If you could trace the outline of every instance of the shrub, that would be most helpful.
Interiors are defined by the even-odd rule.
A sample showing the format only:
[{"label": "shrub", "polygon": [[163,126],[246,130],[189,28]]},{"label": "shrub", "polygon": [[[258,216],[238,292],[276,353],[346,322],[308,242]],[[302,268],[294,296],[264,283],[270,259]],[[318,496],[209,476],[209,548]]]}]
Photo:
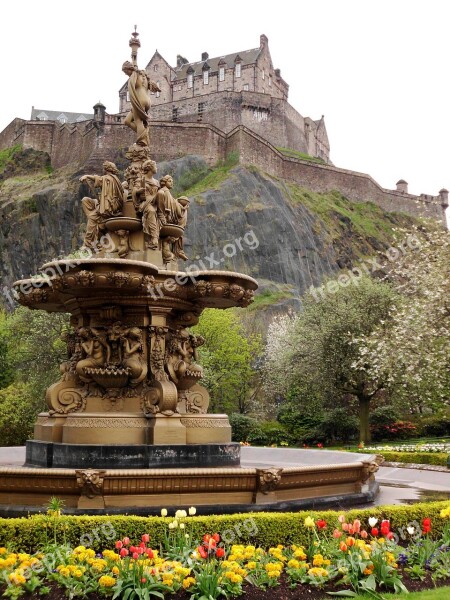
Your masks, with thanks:
[{"label": "shrub", "polygon": [[248,437],[249,442],[256,445],[267,446],[285,444],[293,444],[293,440],[292,437],[283,425],[275,421],[270,421],[261,424],[250,433]]},{"label": "shrub", "polygon": [[248,416],[237,413],[232,413],[229,418],[230,423],[232,430],[232,440],[236,442],[248,441],[249,435],[258,428],[258,424],[256,420]]},{"label": "shrub", "polygon": [[354,416],[350,414],[347,408],[337,408],[327,413],[320,424],[320,431],[324,433],[327,437],[327,442],[339,441],[346,442],[352,439],[356,439],[359,434],[359,420]]},{"label": "shrub", "polygon": [[394,407],[390,405],[386,405],[377,408],[371,411],[369,419],[370,425],[377,426],[382,426],[391,425],[400,419],[400,415],[396,411]]},{"label": "shrub", "polygon": [[403,439],[415,437],[417,434],[417,428],[411,421],[396,421],[389,425],[371,425],[370,428],[373,441],[390,440]]},{"label": "shrub", "polygon": [[432,415],[421,418],[417,425],[420,430],[422,436],[440,437],[445,436],[450,436],[450,417],[449,413],[444,415]]},{"label": "shrub", "polygon": [[[393,462],[420,464],[428,464],[442,466],[447,466],[447,461],[449,456],[447,453],[439,452],[400,452],[379,450],[377,453],[382,455],[386,461]],[[369,453],[369,450],[362,451]],[[357,451],[361,453],[361,450]],[[371,452],[374,453],[373,449]]]},{"label": "shrub", "polygon": [[[218,531],[231,542],[265,546],[294,543],[307,545],[309,541],[309,532],[304,525],[304,519],[308,516],[325,519],[331,525],[343,511],[301,511],[286,513],[254,513],[192,517],[189,521],[194,537],[201,538],[205,532]],[[62,544],[65,540],[74,548],[81,543],[99,552],[110,546],[115,540],[127,536],[133,539],[140,539],[143,533],[149,533],[154,547],[163,542],[167,527],[172,518],[150,517],[139,517],[127,515],[85,516],[63,516],[57,519],[57,541]],[[346,512],[347,522],[358,518],[365,524],[369,517],[386,518],[390,520],[392,531],[396,532],[414,522],[421,523],[424,518],[428,517],[432,519],[432,536],[441,535],[445,522],[440,516],[440,511],[450,506],[449,500],[444,502],[420,503],[409,506],[378,506],[365,509],[354,509]],[[34,551],[53,538],[52,520],[43,514],[26,518],[18,518],[0,519],[0,546],[13,546],[15,550]]]}]

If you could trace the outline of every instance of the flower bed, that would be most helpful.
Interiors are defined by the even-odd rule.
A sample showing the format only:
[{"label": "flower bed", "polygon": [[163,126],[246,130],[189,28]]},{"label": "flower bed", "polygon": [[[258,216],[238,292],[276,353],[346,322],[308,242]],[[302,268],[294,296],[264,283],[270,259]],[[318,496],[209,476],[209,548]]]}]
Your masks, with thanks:
[{"label": "flower bed", "polygon": [[391,445],[377,446],[365,447],[365,451],[378,452],[391,452],[434,453],[450,453],[450,443],[421,443],[419,444],[409,444]]},{"label": "flower bed", "polygon": [[[112,540],[100,552],[81,544],[73,548],[66,543],[55,542],[58,536],[68,533],[63,524],[69,522],[57,511],[50,511],[45,517],[50,526],[48,541],[35,553],[22,552],[13,542],[0,549],[0,574],[5,584],[2,589],[4,597],[16,598],[27,593],[34,597],[50,592],[50,598],[61,598],[62,591],[71,598],[86,595],[91,598],[123,598],[127,600],[171,597],[179,599],[212,600],[222,597],[268,598],[278,597],[282,588],[284,598],[320,598],[331,592],[351,596],[366,591],[376,598],[382,592],[422,588],[427,585],[450,585],[450,503],[446,502],[432,517],[425,516],[418,521],[412,519],[401,526],[393,526],[394,520],[375,515],[375,510],[364,511],[360,518],[333,512],[301,515],[297,537],[293,531],[290,540],[268,546],[245,542],[233,543],[229,530],[198,534],[198,519],[193,517],[196,509],[178,510],[173,518],[156,518],[161,524],[161,536],[158,543],[148,532],[133,540],[125,535]],[[241,520],[235,523],[235,536],[245,529],[250,535],[249,515],[234,515]],[[251,537],[257,538],[258,526],[254,521]],[[282,515],[274,514],[265,517],[275,519]]]}]

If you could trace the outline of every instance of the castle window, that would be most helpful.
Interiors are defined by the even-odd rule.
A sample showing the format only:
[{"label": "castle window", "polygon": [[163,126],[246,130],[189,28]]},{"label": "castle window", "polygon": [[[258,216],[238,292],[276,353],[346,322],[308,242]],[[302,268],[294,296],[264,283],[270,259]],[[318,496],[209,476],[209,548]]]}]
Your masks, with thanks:
[{"label": "castle window", "polygon": [[241,63],[236,63],[235,68],[235,76],[236,78],[240,78],[241,76]]},{"label": "castle window", "polygon": [[250,90],[249,89],[249,84],[244,84],[243,86],[243,90],[246,91]]},{"label": "castle window", "polygon": [[174,107],[172,109],[172,122],[177,122],[178,120],[178,108]]},{"label": "castle window", "polygon": [[46,121],[48,120],[48,116],[45,112],[41,112],[36,118],[41,121]]},{"label": "castle window", "polygon": [[[160,96],[160,92],[158,91],[156,91],[156,97],[159,98]],[[157,81],[157,86],[160,87],[160,83],[161,82]]]},{"label": "castle window", "polygon": [[57,120],[61,123],[63,124],[67,122],[68,120],[66,115],[62,113],[62,114],[59,115]]},{"label": "castle window", "polygon": [[156,63],[154,66],[154,71],[157,72],[158,70],[158,66]]},{"label": "castle window", "polygon": [[193,74],[191,73],[192,74],[188,74],[187,79],[187,86],[188,88],[192,88],[193,86]]},{"label": "castle window", "polygon": [[269,80],[269,87],[273,86],[272,85],[272,78],[269,74],[268,82]]},{"label": "castle window", "polygon": [[204,85],[205,85],[209,84],[209,72],[208,70],[204,70],[203,73],[203,81]]},{"label": "castle window", "polygon": [[265,71],[263,67],[262,72],[262,78],[264,81],[265,77]]},{"label": "castle window", "polygon": [[225,77],[225,69],[224,67],[220,67],[219,70],[219,81],[224,81]]},{"label": "castle window", "polygon": [[130,96],[129,91],[127,91],[126,96],[126,101],[129,102],[130,100]]}]

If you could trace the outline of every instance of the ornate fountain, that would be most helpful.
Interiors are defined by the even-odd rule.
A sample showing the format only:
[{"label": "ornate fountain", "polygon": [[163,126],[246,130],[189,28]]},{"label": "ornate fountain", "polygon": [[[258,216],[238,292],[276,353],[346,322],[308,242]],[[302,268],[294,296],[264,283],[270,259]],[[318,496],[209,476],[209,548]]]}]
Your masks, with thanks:
[{"label": "ornate fountain", "polygon": [[55,494],[65,501],[68,512],[147,512],[162,506],[196,505],[202,512],[295,507],[310,505],[318,499],[363,502],[371,499],[376,491],[374,456],[365,455],[338,456],[332,452],[302,454],[302,464],[287,466],[271,452],[261,463],[250,454],[244,467],[240,466],[240,445],[232,442],[228,415],[208,413],[209,394],[201,382],[203,371],[198,363],[197,350],[205,341],[190,331],[205,308],[247,307],[252,301],[258,283],[247,275],[226,271],[180,271],[178,263],[187,259],[182,240],[189,212],[189,198],[172,196],[173,178],[168,174],[156,180],[157,164],[152,160],[149,132],[150,93],[159,89],[137,65],[138,35],[135,30],[130,41],[132,60],[124,63],[132,109],[124,121],[137,135],[125,156],[131,161],[121,182],[116,165],[106,160],[103,175],[84,175],[81,180],[87,194],[81,201],[87,220],[83,249],[72,258],[50,262],[41,267],[42,276],[14,283],[18,301],[29,308],[71,314],[72,331],[67,334],[68,359],[61,365],[61,379],[46,390],[47,411],[38,415],[33,440],[27,441],[25,466],[0,466],[0,514],[17,514],[41,510],[42,504]]},{"label": "ornate fountain", "polygon": [[207,307],[225,308],[250,304],[258,284],[250,277],[237,273],[218,271],[187,273],[179,271],[178,260],[188,260],[183,248],[183,237],[188,215],[189,198],[172,196],[173,179],[169,174],[155,180],[157,165],[151,158],[149,123],[150,92],[158,88],[137,65],[138,34],[134,32],[130,41],[133,56],[121,67],[127,75],[131,109],[124,122],[136,133],[136,139],[125,154],[130,161],[123,183],[113,162],[105,161],[102,175],[83,175],[80,180],[88,193],[81,201],[87,222],[81,258],[54,261],[43,265],[46,280],[22,280],[14,284],[19,302],[33,309],[70,313],[73,332],[67,335],[68,359],[61,367],[62,378],[47,390],[48,412],[40,414],[35,425],[34,440],[27,442],[27,465],[62,467],[104,467],[139,468],[173,464],[175,455],[179,466],[226,466],[239,464],[239,445],[231,442],[231,429],[226,415],[208,415],[209,392],[201,385],[202,369],[197,363],[197,348],[205,341],[188,330],[196,324],[203,309]]}]

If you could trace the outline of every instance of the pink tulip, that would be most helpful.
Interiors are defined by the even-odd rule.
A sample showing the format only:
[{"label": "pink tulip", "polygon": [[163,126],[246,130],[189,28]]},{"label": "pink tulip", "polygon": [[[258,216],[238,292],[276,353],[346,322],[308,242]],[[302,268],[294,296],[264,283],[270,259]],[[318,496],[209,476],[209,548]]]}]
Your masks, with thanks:
[{"label": "pink tulip", "polygon": [[336,539],[340,538],[343,534],[340,530],[336,529],[334,529],[333,533],[333,537]]}]

